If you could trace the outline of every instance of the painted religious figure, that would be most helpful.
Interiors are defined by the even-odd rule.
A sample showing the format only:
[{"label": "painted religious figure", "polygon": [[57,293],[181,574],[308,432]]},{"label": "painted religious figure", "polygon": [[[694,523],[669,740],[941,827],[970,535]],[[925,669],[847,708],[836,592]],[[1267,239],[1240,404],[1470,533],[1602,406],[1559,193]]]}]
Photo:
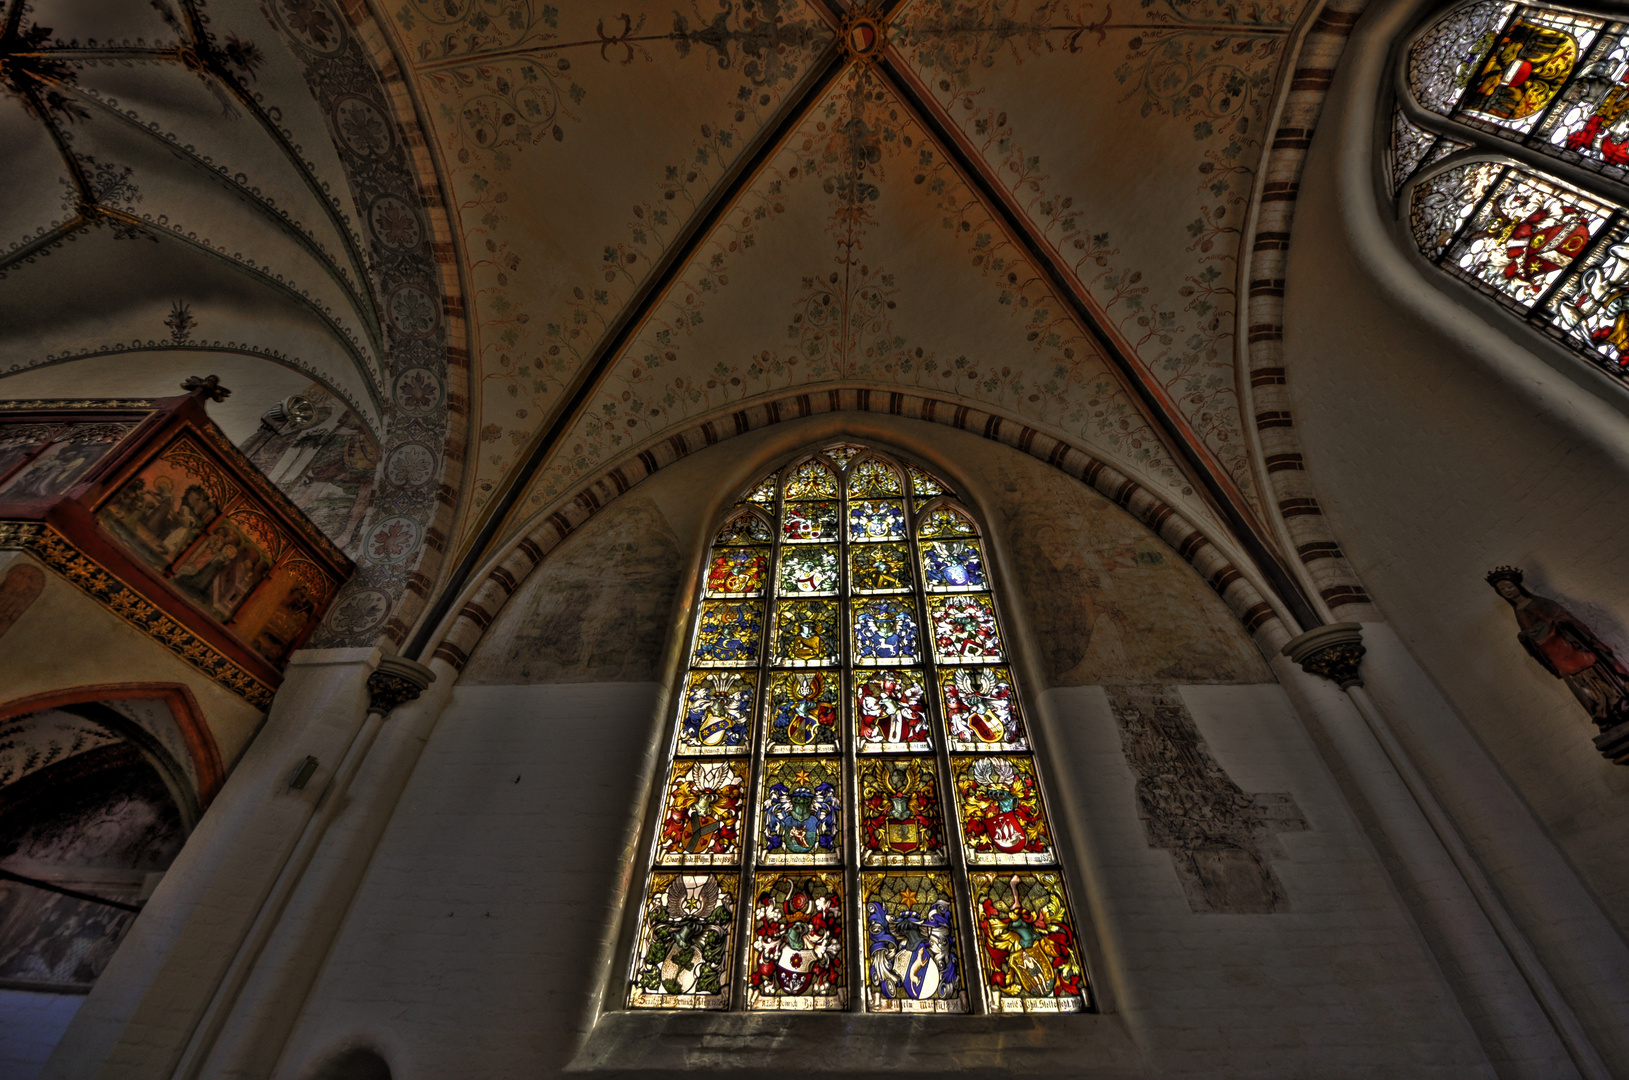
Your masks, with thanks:
[{"label": "painted religious figure", "polygon": [[895,873],[866,873],[862,878],[866,924],[867,1010],[873,1012],[925,1012],[958,1013],[966,1011],[952,905],[952,891],[949,875],[942,872]]},{"label": "painted religious figure", "polygon": [[629,1004],[669,1008],[725,1008],[729,998],[728,978],[734,924],[737,874],[652,874],[646,900],[640,946],[636,953]]},{"label": "painted religious figure", "polygon": [[1523,586],[1523,573],[1518,568],[1498,567],[1485,578],[1513,608],[1520,628],[1517,638],[1529,654],[1552,675],[1563,680],[1602,731],[1629,720],[1629,668],[1581,621],[1554,600],[1534,595]]},{"label": "painted religious figure", "polygon": [[201,543],[194,547],[175,569],[173,581],[183,593],[220,619],[227,619],[270,568],[271,560],[248,533],[231,520],[223,519],[218,521]]},{"label": "painted religious figure", "polygon": [[756,900],[753,913],[753,966],[748,977],[747,998],[748,1008],[792,1010],[843,1009],[847,1004],[843,958],[841,873],[767,873],[757,875]]},{"label": "painted religious figure", "polygon": [[218,515],[219,508],[203,485],[193,482],[182,467],[161,459],[150,464],[138,475],[127,482],[97,513],[97,520],[144,561],[159,570],[168,567]]}]

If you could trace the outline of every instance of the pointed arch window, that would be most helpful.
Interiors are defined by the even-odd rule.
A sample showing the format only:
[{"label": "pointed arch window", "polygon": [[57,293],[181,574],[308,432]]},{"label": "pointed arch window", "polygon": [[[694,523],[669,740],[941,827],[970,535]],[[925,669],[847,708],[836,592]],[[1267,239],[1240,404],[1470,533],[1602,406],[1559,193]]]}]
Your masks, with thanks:
[{"label": "pointed arch window", "polygon": [[1425,258],[1620,380],[1629,381],[1629,170],[1629,22],[1575,9],[1491,0],[1455,7],[1413,36],[1403,53],[1398,102],[1392,118],[1389,171],[1417,247]]},{"label": "pointed arch window", "polygon": [[1049,813],[978,527],[947,485],[922,469],[860,446],[841,443],[793,462],[754,485],[726,515],[708,551],[660,786],[626,998],[630,1008],[861,1011],[884,1013],[1071,1012],[1088,1008],[1088,988]]}]

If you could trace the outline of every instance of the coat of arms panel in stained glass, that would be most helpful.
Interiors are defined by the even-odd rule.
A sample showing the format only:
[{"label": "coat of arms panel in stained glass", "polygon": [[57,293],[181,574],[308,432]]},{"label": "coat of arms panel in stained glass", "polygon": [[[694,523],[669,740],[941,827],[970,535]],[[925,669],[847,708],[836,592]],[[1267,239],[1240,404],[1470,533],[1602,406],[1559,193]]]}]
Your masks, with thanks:
[{"label": "coat of arms panel in stained glass", "polygon": [[957,942],[955,900],[948,872],[890,872],[862,873],[862,897],[866,936],[866,1003],[868,1012],[930,1013],[960,1013],[968,1010],[960,953]]},{"label": "coat of arms panel in stained glass", "polygon": [[1577,347],[1621,369],[1629,366],[1629,242],[1628,229],[1620,225],[1600,248],[1594,252],[1585,268],[1566,282],[1553,303],[1557,322],[1575,342]]},{"label": "coat of arms panel in stained glass", "polygon": [[855,674],[855,713],[857,720],[857,748],[860,753],[877,752],[927,751],[932,748],[925,691],[921,672],[913,669],[883,669]]},{"label": "coat of arms panel in stained glass", "polygon": [[841,873],[757,873],[753,914],[752,965],[747,983],[747,1008],[797,1011],[846,1009],[848,999],[844,963],[843,914],[843,878]]},{"label": "coat of arms panel in stained glass", "polygon": [[798,667],[836,665],[839,655],[838,603],[834,600],[782,600],[777,603],[777,617],[773,658],[775,664]]},{"label": "coat of arms panel in stained glass", "polygon": [[702,604],[692,662],[698,666],[743,666],[757,664],[763,619],[763,602],[759,600],[709,600]]},{"label": "coat of arms panel in stained glass", "polygon": [[651,874],[643,908],[642,926],[631,979],[629,1005],[673,1009],[722,1009],[728,1007],[738,881],[736,874],[689,874],[656,872]]},{"label": "coat of arms panel in stained glass", "polygon": [[780,595],[818,595],[835,593],[839,585],[839,561],[838,548],[832,545],[784,546],[780,552],[777,585]]},{"label": "coat of arms panel in stained glass", "polygon": [[755,671],[712,670],[691,672],[688,678],[676,750],[679,755],[744,752],[749,744],[749,728],[757,676]]},{"label": "coat of arms panel in stained glass", "polygon": [[791,757],[766,759],[763,768],[762,801],[760,807],[760,856],[765,863],[808,865],[831,864],[841,862],[841,810],[842,790],[840,758]]},{"label": "coat of arms panel in stained glass", "polygon": [[834,752],[838,749],[839,733],[841,673],[835,670],[772,672],[769,677],[769,711],[766,729],[766,748],[769,753],[809,752]]},{"label": "coat of arms panel in stained glass", "polygon": [[1469,84],[1460,103],[1460,112],[1515,132],[1530,131],[1588,53],[1604,23],[1581,16],[1525,8],[1500,37]]},{"label": "coat of arms panel in stained glass", "polygon": [[1580,256],[1611,213],[1608,207],[1582,193],[1547,182],[1532,175],[1511,170],[1499,181],[1443,260],[1489,291],[1523,307],[1531,304]]},{"label": "coat of arms panel in stained glass", "polygon": [[853,663],[863,666],[915,663],[920,661],[920,644],[914,604],[909,598],[875,597],[852,601],[853,632]]},{"label": "coat of arms panel in stained glass", "polygon": [[872,459],[861,462],[854,470],[848,481],[848,490],[851,497],[899,496],[904,493],[899,475],[893,467],[879,460]]},{"label": "coat of arms panel in stained glass", "polygon": [[929,591],[949,592],[987,589],[988,583],[978,542],[971,540],[944,540],[940,541],[923,541],[921,547],[925,584]]},{"label": "coat of arms panel in stained glass", "polygon": [[1409,83],[1416,99],[1424,107],[1445,116],[1451,113],[1474,75],[1480,70],[1484,58],[1517,6],[1507,0],[1487,0],[1452,13],[1438,22],[1411,47],[1409,61]]},{"label": "coat of arms panel in stained glass", "polygon": [[1566,90],[1561,101],[1541,123],[1537,133],[1556,149],[1573,152],[1592,165],[1621,167],[1629,165],[1629,85],[1623,78],[1629,71],[1629,35],[1618,34],[1605,44],[1605,49],[1590,61],[1587,69]]},{"label": "coat of arms panel in stained glass", "polygon": [[731,518],[720,530],[714,540],[714,545],[749,544],[768,544],[771,539],[769,527],[762,517],[750,511],[744,511]]},{"label": "coat of arms panel in stained glass", "polygon": [[794,467],[786,480],[785,495],[786,500],[826,499],[838,497],[837,475],[825,464],[816,460],[808,460]]},{"label": "coat of arms panel in stained glass", "polygon": [[767,548],[723,548],[715,550],[708,569],[706,587],[708,596],[760,596],[764,588],[769,556]]},{"label": "coat of arms panel in stained glass", "polygon": [[943,864],[946,846],[933,757],[867,757],[859,760],[860,827],[862,842],[862,861],[865,866]]},{"label": "coat of arms panel in stained glass", "polygon": [[834,502],[817,501],[786,504],[783,511],[782,534],[785,541],[791,543],[835,542],[839,537],[838,505]]},{"label": "coat of arms panel in stained glass", "polygon": [[960,667],[939,669],[938,676],[942,704],[953,750],[1023,750],[1028,748],[1009,670],[1004,667]]},{"label": "coat of arms panel in stained glass", "polygon": [[951,766],[964,844],[970,862],[980,864],[1036,864],[1053,862],[1052,840],[1041,801],[1033,765],[1029,758],[1018,756],[952,757]]},{"label": "coat of arms panel in stained glass", "polygon": [[905,538],[905,514],[903,502],[898,500],[855,500],[849,504],[849,538],[851,542],[870,542],[888,540],[899,540]]},{"label": "coat of arms panel in stained glass", "polygon": [[1025,871],[1021,872],[977,872],[970,874],[981,964],[990,1008],[993,1012],[1079,1012],[1086,1007],[1086,980],[1063,884],[1056,871]]},{"label": "coat of arms panel in stained glass", "polygon": [[931,595],[927,603],[934,644],[935,657],[938,662],[950,664],[999,660],[1003,658],[1002,647],[993,607],[987,594]]},{"label": "coat of arms panel in stained glass", "polygon": [[913,583],[908,545],[900,543],[879,543],[853,546],[849,551],[850,589],[858,593],[901,592],[911,589]]},{"label": "coat of arms panel in stained glass", "polygon": [[657,862],[665,864],[694,865],[717,865],[738,863],[741,853],[740,822],[743,796],[747,781],[747,762],[743,759],[688,759],[676,759],[671,767],[661,823],[657,838]]},{"label": "coat of arms panel in stained glass", "polygon": [[919,528],[919,535],[925,539],[948,537],[973,536],[976,531],[970,519],[956,511],[947,507],[938,507],[928,513]]}]

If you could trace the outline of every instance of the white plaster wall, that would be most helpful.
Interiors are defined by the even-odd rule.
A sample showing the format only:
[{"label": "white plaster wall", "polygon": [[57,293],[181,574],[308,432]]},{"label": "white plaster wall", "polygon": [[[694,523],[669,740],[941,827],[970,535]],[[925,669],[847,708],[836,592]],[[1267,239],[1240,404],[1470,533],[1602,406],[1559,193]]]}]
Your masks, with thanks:
[{"label": "white plaster wall", "polygon": [[612,916],[608,905],[620,885],[619,846],[636,792],[631,781],[650,735],[658,689],[653,683],[456,688],[367,873],[348,920],[279,1068],[278,1076],[300,1077],[311,1062],[358,1041],[378,1047],[397,1079],[531,1077],[556,1074],[569,1055],[598,945]]}]

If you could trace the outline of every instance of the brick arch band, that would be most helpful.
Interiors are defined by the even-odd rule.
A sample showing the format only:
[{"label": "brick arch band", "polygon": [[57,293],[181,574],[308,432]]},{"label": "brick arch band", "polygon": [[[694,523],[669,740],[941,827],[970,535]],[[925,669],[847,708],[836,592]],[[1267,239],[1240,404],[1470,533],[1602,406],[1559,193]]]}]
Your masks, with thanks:
[{"label": "brick arch band", "polygon": [[868,389],[837,389],[782,396],[695,424],[625,458],[558,502],[558,508],[542,516],[483,577],[448,625],[433,655],[460,671],[501,608],[546,556],[602,509],[639,482],[692,453],[738,435],[809,416],[847,412],[894,416],[943,424],[1013,447],[1086,484],[1141,521],[1195,568],[1269,657],[1290,635],[1276,609],[1205,534],[1147,488],[1084,450],[1023,424],[967,406],[921,395]]},{"label": "brick arch band", "polygon": [[1330,0],[1309,10],[1305,32],[1284,68],[1277,94],[1272,138],[1257,172],[1252,215],[1239,256],[1240,291],[1248,300],[1239,308],[1237,381],[1260,479],[1289,546],[1294,550],[1326,615],[1333,621],[1369,617],[1373,611],[1369,595],[1338,544],[1307,473],[1289,395],[1283,346],[1285,277],[1299,188],[1312,136],[1321,116],[1338,63],[1368,0]]}]

